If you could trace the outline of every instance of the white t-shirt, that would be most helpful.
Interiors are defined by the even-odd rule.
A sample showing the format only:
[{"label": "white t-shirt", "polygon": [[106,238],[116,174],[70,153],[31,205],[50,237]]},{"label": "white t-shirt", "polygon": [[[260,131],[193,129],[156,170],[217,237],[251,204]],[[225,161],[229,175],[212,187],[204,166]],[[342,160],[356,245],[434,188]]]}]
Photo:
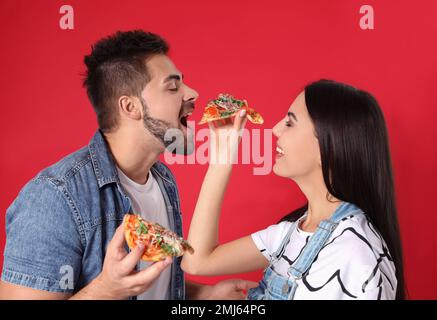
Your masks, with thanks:
[{"label": "white t-shirt", "polygon": [[[118,168],[117,169],[120,181],[130,199],[134,213],[140,214],[145,220],[158,223],[164,227],[169,229],[170,227],[165,202],[158,184],[152,173],[149,171],[148,179],[145,184],[139,184],[129,178]],[[138,300],[165,300],[169,299],[169,288],[171,276],[171,267],[167,267],[161,274],[154,284],[145,292],[137,297]],[[152,262],[148,262],[140,261],[140,269],[144,269],[153,263]]]},{"label": "white t-shirt", "polygon": [[[373,226],[365,214],[347,216],[341,221],[315,259],[306,276],[297,281],[298,286],[294,298],[298,300],[307,299],[311,300],[326,299],[394,299],[396,295],[396,288],[397,282],[395,274],[395,266],[389,254],[385,242]],[[271,226],[266,229],[252,234],[253,241],[262,254],[270,261],[271,256],[277,251],[290,227],[306,218],[306,215],[296,222],[283,222]],[[290,265],[296,261],[313,233],[309,233],[297,228],[292,234],[281,259],[274,264],[273,269],[282,276],[286,276]]]}]

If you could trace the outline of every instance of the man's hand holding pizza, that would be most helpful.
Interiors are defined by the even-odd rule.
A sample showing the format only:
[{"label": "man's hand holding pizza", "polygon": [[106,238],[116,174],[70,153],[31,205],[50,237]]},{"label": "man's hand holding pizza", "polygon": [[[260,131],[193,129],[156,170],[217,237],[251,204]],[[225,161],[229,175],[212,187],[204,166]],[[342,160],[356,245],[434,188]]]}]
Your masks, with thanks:
[{"label": "man's hand holding pizza", "polygon": [[125,238],[123,224],[117,228],[115,235],[108,246],[102,271],[91,283],[72,298],[83,299],[83,298],[96,299],[126,299],[129,297],[139,295],[148,289],[160,275],[172,262],[172,258],[168,256],[165,260],[157,262],[147,268],[140,271],[135,271],[135,267],[140,260],[145,249],[144,245],[140,244],[127,253],[125,247]]}]

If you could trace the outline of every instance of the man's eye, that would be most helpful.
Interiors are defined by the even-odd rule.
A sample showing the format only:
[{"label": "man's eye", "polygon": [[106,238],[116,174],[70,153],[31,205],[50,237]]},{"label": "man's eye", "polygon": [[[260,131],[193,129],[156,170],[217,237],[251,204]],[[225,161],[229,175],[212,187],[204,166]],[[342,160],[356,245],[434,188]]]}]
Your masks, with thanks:
[{"label": "man's eye", "polygon": [[170,88],[169,91],[175,92],[179,91],[178,90],[177,86],[176,88]]}]

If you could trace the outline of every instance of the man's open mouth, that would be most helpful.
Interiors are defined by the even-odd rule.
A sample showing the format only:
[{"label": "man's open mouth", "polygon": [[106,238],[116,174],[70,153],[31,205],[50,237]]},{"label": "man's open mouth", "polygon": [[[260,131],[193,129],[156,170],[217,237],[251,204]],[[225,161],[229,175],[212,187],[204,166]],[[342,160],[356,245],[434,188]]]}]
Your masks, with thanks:
[{"label": "man's open mouth", "polygon": [[187,123],[188,119],[192,114],[192,111],[187,111],[187,112],[183,114],[180,118],[180,123],[185,127],[187,127]]}]

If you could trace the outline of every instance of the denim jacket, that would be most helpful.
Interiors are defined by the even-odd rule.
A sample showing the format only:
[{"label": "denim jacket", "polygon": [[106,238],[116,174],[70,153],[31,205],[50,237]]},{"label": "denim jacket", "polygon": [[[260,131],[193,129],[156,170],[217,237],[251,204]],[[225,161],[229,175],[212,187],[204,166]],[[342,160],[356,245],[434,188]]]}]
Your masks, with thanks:
[{"label": "denim jacket", "polygon": [[[47,168],[26,184],[7,211],[6,218],[6,242],[2,277],[3,281],[44,291],[75,293],[91,282],[102,270],[107,246],[126,213],[131,211],[131,202],[120,184],[113,158],[101,132],[97,130],[89,145],[69,155],[57,163]],[[152,166],[151,171],[158,183],[164,198],[171,229],[182,237],[182,223],[179,196],[174,176],[164,164],[157,162]],[[181,258],[175,258],[172,265],[170,289],[170,299],[185,299],[185,289],[184,276],[180,266]]]}]

